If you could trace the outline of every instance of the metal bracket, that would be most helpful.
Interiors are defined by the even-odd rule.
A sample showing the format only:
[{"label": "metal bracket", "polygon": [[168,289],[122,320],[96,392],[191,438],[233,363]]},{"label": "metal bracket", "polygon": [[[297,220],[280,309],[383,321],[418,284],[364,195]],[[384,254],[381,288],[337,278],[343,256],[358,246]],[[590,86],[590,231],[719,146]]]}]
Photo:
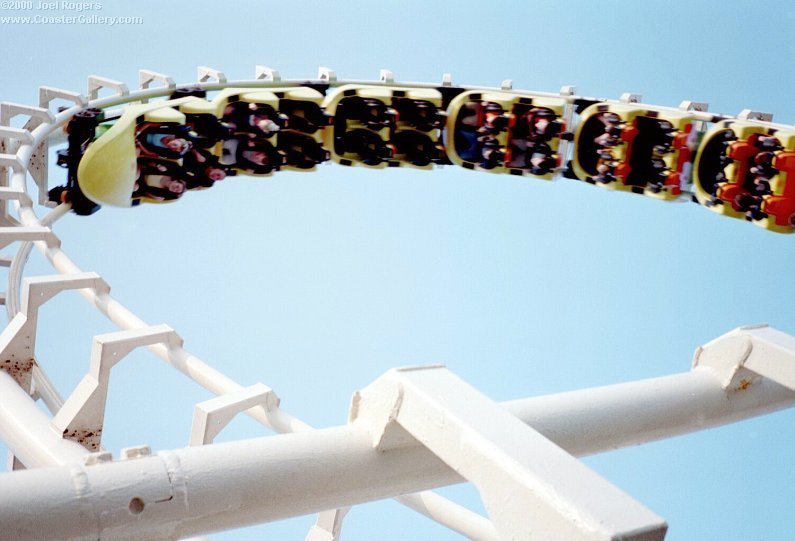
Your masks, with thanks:
[{"label": "metal bracket", "polygon": [[394,74],[391,70],[385,69],[381,69],[379,73],[379,82],[386,84],[391,84],[395,82]]},{"label": "metal bracket", "polygon": [[95,451],[99,449],[103,427],[109,380],[111,370],[119,361],[136,348],[165,342],[170,348],[182,346],[182,340],[173,329],[165,325],[159,325],[145,328],[122,331],[95,336],[91,356],[91,363],[89,372],[81,381],[52,420],[52,424],[63,437],[76,441],[91,451]]},{"label": "metal bracket", "polygon": [[254,407],[261,406],[268,411],[273,411],[279,407],[279,399],[272,389],[261,383],[257,383],[233,393],[229,393],[200,403],[195,406],[189,446],[196,446],[212,443],[214,439],[237,414]]},{"label": "metal bracket", "polygon": [[29,207],[32,206],[32,201],[27,193],[19,191],[13,188],[5,187],[0,186],[0,201],[16,200],[20,201],[21,205]]},{"label": "metal bracket", "polygon": [[623,93],[619,98],[619,102],[624,103],[640,103],[642,100],[642,95],[634,93]]},{"label": "metal bracket", "polygon": [[0,139],[5,146],[2,148],[11,149],[10,144],[12,141],[21,142],[29,144],[34,141],[32,134],[28,130],[6,126],[0,126]]},{"label": "metal bracket", "polygon": [[11,126],[10,121],[17,116],[24,115],[28,116],[31,120],[34,119],[38,121],[37,125],[44,123],[53,123],[55,119],[54,115],[48,109],[7,102],[2,102],[0,105],[0,126]]},{"label": "metal bracket", "polygon": [[39,307],[62,291],[91,288],[100,293],[109,293],[110,287],[101,276],[94,272],[85,272],[80,274],[39,276],[26,279],[22,297],[21,310],[28,317],[37,314]]},{"label": "metal bracket", "polygon": [[[155,82],[162,83],[163,86],[169,89],[175,89],[176,85],[175,81],[172,77],[153,71],[145,69],[142,69],[138,71],[139,89],[148,89]],[[142,99],[140,103],[148,103],[149,99]]]},{"label": "metal bracket", "polygon": [[572,96],[576,94],[576,87],[572,85],[566,85],[562,86],[559,92],[560,96]]},{"label": "metal bracket", "polygon": [[330,68],[321,66],[318,70],[318,79],[325,82],[330,83],[336,82],[337,78],[336,72]]},{"label": "metal bracket", "polygon": [[[0,227],[0,249],[4,248],[16,241],[44,241],[50,247],[56,247],[60,246],[60,241],[51,230],[50,228],[42,226],[19,226],[17,227]],[[0,164],[3,160],[0,156]]]},{"label": "metal bracket", "polygon": [[145,457],[147,456],[151,456],[152,452],[150,447],[146,445],[139,445],[130,447],[122,448],[120,455],[121,460],[132,460]]},{"label": "metal bracket", "polygon": [[350,416],[352,423],[361,423],[372,434],[374,447],[383,452],[389,452],[418,441],[478,488],[500,538],[520,540],[541,539],[556,541],[650,541],[663,539],[667,526],[663,520],[588,468],[575,458],[458,378],[441,365],[389,371],[353,398]]},{"label": "metal bracket", "polygon": [[343,522],[343,520],[351,508],[348,507],[339,509],[326,511],[319,513],[315,523],[308,532],[305,541],[339,541]]},{"label": "metal bracket", "polygon": [[[16,154],[9,154],[5,153],[0,155],[0,169],[4,169],[8,168],[16,172],[24,170],[24,166],[19,159]],[[3,177],[3,184],[7,186],[7,179]]]},{"label": "metal bracket", "polygon": [[278,71],[267,66],[261,65],[255,65],[255,78],[258,80],[262,80],[274,82],[277,82],[281,80],[281,77]]},{"label": "metal bracket", "polygon": [[441,83],[443,87],[451,87],[452,85],[452,75],[449,73],[444,73],[442,77],[442,83]]},{"label": "metal bracket", "polygon": [[[48,162],[47,157],[49,150],[49,138],[44,138],[33,150],[28,166],[28,171],[38,187],[38,204],[44,204],[48,202],[47,192]],[[12,140],[28,144],[33,142],[33,138],[30,132],[44,122],[54,121],[52,114],[48,117],[36,113],[36,117],[31,115],[21,131],[11,127],[5,128],[7,135],[0,143],[0,152],[16,152],[18,145],[12,144]],[[59,98],[74,102],[81,106],[85,105],[85,99],[80,94],[49,87],[43,86],[39,88],[39,100],[40,108],[48,110],[50,102],[55,98]],[[7,179],[3,178],[2,185],[8,185]],[[15,130],[23,132],[15,134]]]},{"label": "metal bracket", "polygon": [[0,334],[0,368],[9,373],[26,392],[30,393],[33,369],[35,365],[35,349],[38,313],[40,306],[60,292],[69,289],[77,289],[91,287],[100,290],[109,291],[109,287],[97,273],[82,273],[69,276],[58,275],[37,277],[26,279],[20,311]]},{"label": "metal bracket", "polygon": [[199,66],[197,69],[197,74],[198,82],[202,83],[207,82],[213,79],[220,84],[224,84],[227,82],[227,78],[225,74],[218,70],[209,67],[203,66]]},{"label": "metal bracket", "polygon": [[22,470],[26,469],[25,465],[14,455],[9,451],[8,454],[7,471],[15,471]]},{"label": "metal bracket", "polygon": [[90,101],[98,99],[100,90],[106,88],[114,90],[116,96],[125,96],[129,94],[129,90],[126,84],[121,82],[99,76],[92,75],[88,77],[88,93]]},{"label": "metal bracket", "polygon": [[707,112],[709,108],[709,104],[705,102],[697,102],[688,100],[684,100],[679,104],[679,109],[686,111]]},{"label": "metal bracket", "polygon": [[111,452],[107,451],[98,451],[85,455],[84,461],[84,465],[91,466],[106,463],[111,463],[113,460]]},{"label": "metal bracket", "polygon": [[750,109],[744,109],[736,116],[740,119],[749,120],[754,120],[766,122],[773,122],[773,114],[765,112],[754,111]]},{"label": "metal bracket", "polygon": [[[28,117],[21,131],[30,132],[40,125],[46,123],[52,123],[56,120],[54,116],[48,109],[41,107],[35,107],[7,102],[3,102],[0,106],[0,126],[7,127],[6,136],[12,136],[0,139],[0,158],[0,185],[8,186],[7,172],[10,169],[17,173],[25,168],[16,156],[19,142],[31,143],[33,139],[19,134],[18,129],[11,126],[11,120],[20,115]],[[29,163],[28,170],[39,188],[39,202],[46,198],[47,182],[47,161],[48,143],[45,139],[34,150]],[[4,219],[7,215],[7,205],[3,204],[0,213]]]},{"label": "metal bracket", "polygon": [[39,106],[43,108],[49,109],[51,102],[55,99],[62,99],[71,102],[80,107],[85,107],[87,103],[86,97],[77,92],[65,90],[53,87],[43,86],[39,86]]},{"label": "metal bracket", "polygon": [[779,331],[764,324],[740,327],[696,349],[693,361],[693,367],[707,367],[715,371],[724,389],[740,392],[759,382],[762,377],[795,391],[795,337]]},{"label": "metal bracket", "polygon": [[502,81],[500,86],[501,90],[506,90],[504,91],[512,90],[513,88],[513,81],[510,79],[506,79]]}]

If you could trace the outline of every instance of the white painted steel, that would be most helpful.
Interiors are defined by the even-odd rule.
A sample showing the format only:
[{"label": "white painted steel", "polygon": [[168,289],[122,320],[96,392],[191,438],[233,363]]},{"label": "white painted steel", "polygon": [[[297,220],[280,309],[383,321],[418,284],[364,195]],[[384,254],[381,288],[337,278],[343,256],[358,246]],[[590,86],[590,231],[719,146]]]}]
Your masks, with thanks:
[{"label": "white painted steel", "polygon": [[[681,435],[741,420],[750,416],[762,415],[794,406],[795,393],[764,377],[739,393],[726,393],[712,369],[697,367],[688,373],[595,388],[504,402],[503,407],[576,456],[584,456]],[[589,416],[582,416],[581,411],[590,409]]]},{"label": "white painted steel", "polygon": [[189,445],[193,446],[210,444],[220,432],[237,414],[253,407],[262,406],[267,411],[272,411],[278,408],[279,399],[271,389],[263,384],[259,383],[233,393],[216,397],[195,405]]},{"label": "white painted steel", "polygon": [[99,449],[104,423],[104,416],[111,369],[134,349],[152,344],[168,344],[172,347],[180,347],[183,342],[173,329],[165,325],[122,331],[95,336],[91,354],[91,364],[89,372],[80,382],[53,419],[52,423],[65,437],[77,441],[92,450]]},{"label": "white painted steel", "polygon": [[417,512],[440,523],[474,541],[498,541],[497,533],[491,521],[469,510],[446,499],[431,491],[425,491],[419,493],[395,497],[396,500]]},{"label": "white painted steel", "polygon": [[720,375],[723,387],[737,392],[745,389],[762,375],[790,389],[795,390],[795,337],[786,334],[764,325],[757,325],[739,328],[710,342],[697,350],[693,362],[694,366],[701,366],[710,368]]},{"label": "white painted steel", "polygon": [[441,366],[426,366],[391,370],[354,397],[351,410],[352,423],[362,425],[371,433],[374,447],[383,452],[389,452],[419,442],[456,472],[475,485],[501,539],[522,540],[542,539],[549,541],[662,541],[668,528],[665,521],[588,468],[565,451],[509,413]]},{"label": "white painted steel", "polygon": [[[159,538],[166,533],[179,537],[305,514],[455,483],[463,480],[428,450],[414,443],[385,453],[373,449],[371,433],[363,427],[355,425],[170,451],[128,462],[32,470],[0,475],[0,523],[15,524],[14,539],[24,541],[51,534],[60,539],[96,539],[102,528],[108,539]],[[672,436],[795,405],[795,392],[762,378],[739,393],[725,390],[716,371],[698,366],[689,373],[507,403],[503,406],[552,441],[574,455],[591,454],[634,443]],[[144,498],[146,515],[131,515],[126,508],[134,497]],[[47,509],[47,514],[19,515],[14,509]],[[571,430],[590,427],[577,436]],[[660,430],[651,430],[654,423],[661,423]]]},{"label": "white painted steel", "polygon": [[62,465],[80,462],[88,453],[85,448],[72,441],[63,439],[50,425],[50,418],[38,408],[28,395],[9,374],[0,369],[0,437],[15,456],[28,468],[35,468],[56,465]]}]

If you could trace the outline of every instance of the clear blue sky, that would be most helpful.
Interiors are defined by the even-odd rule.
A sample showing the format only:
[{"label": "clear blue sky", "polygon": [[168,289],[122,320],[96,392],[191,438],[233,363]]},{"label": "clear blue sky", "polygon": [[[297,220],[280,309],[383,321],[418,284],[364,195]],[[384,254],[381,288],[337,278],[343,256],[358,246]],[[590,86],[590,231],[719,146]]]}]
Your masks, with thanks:
[{"label": "clear blue sky", "polygon": [[[98,272],[111,284],[114,296],[151,324],[168,323],[184,337],[186,348],[243,384],[264,383],[276,389],[286,410],[319,427],[344,423],[350,395],[393,366],[440,362],[497,401],[687,371],[694,348],[742,324],[765,322],[795,335],[794,236],[776,235],[689,204],[670,204],[563,180],[554,183],[476,173],[453,167],[431,172],[399,170],[370,171],[325,165],[313,174],[280,173],[269,179],[235,178],[172,205],[120,210],[106,208],[88,219],[71,216],[56,226],[65,250],[85,270]],[[508,77],[519,88],[556,92],[562,84],[575,84],[581,94],[614,97],[625,91],[640,92],[649,103],[675,105],[684,99],[710,102],[712,112],[736,113],[746,107],[775,113],[777,121],[795,123],[791,94],[795,84],[795,6],[790,2],[699,2],[647,3],[623,1],[367,2],[154,2],[102,2],[101,15],[141,16],[141,26],[4,25],[0,37],[4,52],[1,99],[34,105],[39,84],[84,91],[86,75],[97,74],[135,84],[139,67],[171,74],[180,84],[194,80],[197,64],[225,70],[230,79],[252,78],[255,64],[271,65],[288,78],[314,78],[318,64],[331,66],[341,78],[376,79],[380,67],[394,70],[397,80],[434,81],[451,71],[454,82],[495,86]],[[670,522],[669,540],[788,541],[795,537],[794,411],[781,413],[727,427],[589,458],[586,463]],[[158,450],[186,445],[193,405],[210,395],[147,353],[134,354],[113,371],[104,445],[116,455],[123,446],[145,443]],[[38,357],[66,395],[87,369],[91,335],[114,330],[76,295],[63,295],[43,309]],[[392,501],[354,508],[345,521],[344,539],[385,541],[459,538]],[[213,536],[213,540],[302,539],[315,517],[304,518]],[[241,418],[220,439],[265,436],[263,428]],[[471,503],[471,490],[446,491]],[[32,268],[49,273],[38,260]]]}]

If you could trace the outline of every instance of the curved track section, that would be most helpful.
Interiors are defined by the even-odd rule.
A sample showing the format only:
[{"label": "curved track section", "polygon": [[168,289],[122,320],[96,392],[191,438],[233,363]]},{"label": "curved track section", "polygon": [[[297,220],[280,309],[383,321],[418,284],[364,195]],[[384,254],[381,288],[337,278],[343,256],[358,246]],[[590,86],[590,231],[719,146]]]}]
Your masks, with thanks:
[{"label": "curved track section", "polygon": [[[23,400],[8,408],[31,416],[24,440],[35,445],[20,445],[14,465],[31,467],[63,464],[77,456],[94,464],[108,459],[101,446],[105,397],[110,367],[133,348],[145,347],[223,401],[211,407],[228,417],[243,411],[277,433],[304,432],[312,428],[282,409],[274,391],[261,383],[245,388],[187,351],[176,331],[164,325],[149,325],[112,297],[109,286],[99,275],[81,270],[67,255],[51,226],[75,206],[94,211],[97,203],[131,206],[140,201],[163,202],[162,192],[141,189],[135,144],[141,141],[141,126],[187,126],[204,139],[201,148],[215,161],[233,153],[236,159],[225,164],[225,172],[266,176],[282,169],[308,170],[329,159],[345,166],[431,168],[436,164],[456,164],[468,169],[551,180],[560,175],[613,189],[669,200],[694,198],[716,211],[777,231],[792,231],[792,182],[788,182],[795,143],[793,128],[771,124],[762,113],[744,112],[739,118],[708,114],[704,104],[684,103],[679,109],[642,105],[637,95],[608,100],[577,96],[570,86],[556,94],[515,91],[507,81],[498,89],[454,87],[447,76],[440,84],[395,83],[391,73],[383,70],[380,81],[338,81],[332,70],[322,68],[316,80],[283,82],[276,71],[259,66],[255,80],[228,82],[222,72],[200,67],[198,82],[178,87],[170,77],[141,70],[139,89],[131,92],[125,84],[91,76],[88,95],[42,86],[39,107],[5,103],[0,106],[0,170],[8,181],[0,190],[2,205],[0,237],[3,247],[15,246],[14,254],[0,259],[9,270],[5,302],[10,322],[3,335],[4,372],[31,397],[44,400],[63,439],[44,429],[47,422]],[[38,307],[64,289],[75,289],[116,325],[120,331],[95,337],[91,372],[70,396],[62,398],[35,361],[35,333]],[[398,497],[403,503],[472,539],[497,539],[492,523],[430,492]],[[69,139],[69,153],[64,157],[72,184],[55,193],[66,202],[52,208],[47,152]],[[108,125],[102,135],[93,134],[76,159],[71,139],[76,118],[95,118],[98,110]],[[337,539],[346,508],[322,513],[307,539],[313,541]],[[25,265],[33,246],[43,253],[55,269],[55,275],[23,278]],[[214,434],[205,416],[204,423],[194,420],[192,445],[211,444]],[[38,203],[52,209],[39,217],[28,189],[28,174],[38,188]],[[212,138],[208,126],[227,125],[239,122],[227,135]],[[179,153],[161,158],[174,167],[188,168]],[[54,111],[51,101],[68,101],[71,106]],[[245,125],[249,118],[260,114],[267,122]],[[25,119],[24,129],[10,127],[18,115]],[[0,423],[5,441],[14,441],[14,435]],[[224,151],[230,141],[248,148]],[[156,132],[151,141],[163,140]]]}]

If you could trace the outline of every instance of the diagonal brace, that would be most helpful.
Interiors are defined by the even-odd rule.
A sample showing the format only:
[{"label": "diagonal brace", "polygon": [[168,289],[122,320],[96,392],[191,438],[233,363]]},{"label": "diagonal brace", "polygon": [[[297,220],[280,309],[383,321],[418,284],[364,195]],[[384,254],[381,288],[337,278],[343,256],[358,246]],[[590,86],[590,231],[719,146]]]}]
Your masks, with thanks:
[{"label": "diagonal brace", "polygon": [[354,397],[350,416],[354,423],[363,423],[372,435],[374,446],[384,452],[397,451],[417,440],[478,488],[500,539],[522,540],[541,539],[552,541],[658,541],[664,538],[667,526],[663,520],[588,468],[578,460],[512,415],[441,366],[392,370]]}]

